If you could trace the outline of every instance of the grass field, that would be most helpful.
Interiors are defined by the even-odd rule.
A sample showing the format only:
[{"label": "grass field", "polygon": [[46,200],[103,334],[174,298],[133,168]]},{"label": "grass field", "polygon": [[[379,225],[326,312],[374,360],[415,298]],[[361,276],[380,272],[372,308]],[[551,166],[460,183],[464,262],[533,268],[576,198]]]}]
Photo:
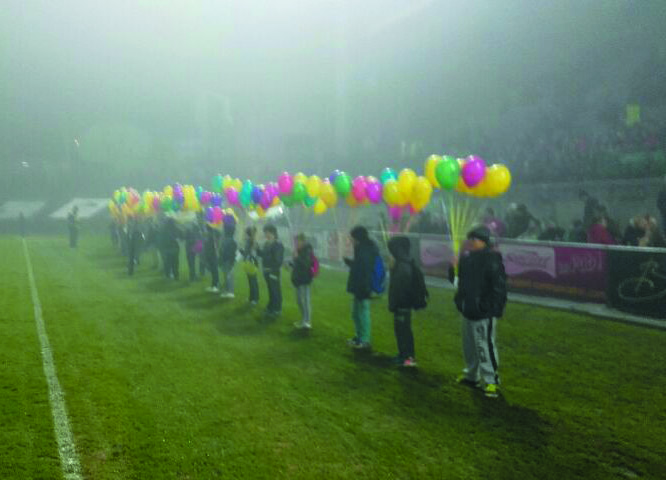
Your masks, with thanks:
[{"label": "grass field", "polygon": [[[314,328],[310,336],[295,335],[290,325],[298,318],[292,289],[284,277],[285,308],[282,318],[270,326],[257,323],[261,311],[245,307],[246,285],[241,272],[237,272],[237,300],[225,301],[204,292],[204,282],[169,281],[143,264],[132,279],[127,277],[124,260],[101,238],[83,238],[78,252],[68,249],[65,238],[41,237],[27,240],[43,312],[85,477],[92,479],[324,478],[435,479],[664,478],[666,467],[666,335],[662,332],[524,305],[510,305],[498,328],[503,396],[495,401],[454,383],[462,364],[458,320],[448,291],[435,290],[430,307],[414,319],[419,369],[404,371],[388,366],[395,349],[391,318],[382,299],[373,303],[373,355],[349,352],[344,341],[353,334],[342,274],[323,270],[313,290]],[[0,479],[60,478],[60,469],[21,244],[17,237],[0,237],[3,270],[0,318]]]}]

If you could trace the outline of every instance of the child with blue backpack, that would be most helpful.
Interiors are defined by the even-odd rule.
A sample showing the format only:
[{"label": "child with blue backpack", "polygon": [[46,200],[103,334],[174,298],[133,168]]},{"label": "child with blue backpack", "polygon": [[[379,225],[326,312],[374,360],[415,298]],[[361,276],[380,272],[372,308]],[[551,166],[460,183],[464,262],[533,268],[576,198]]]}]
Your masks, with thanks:
[{"label": "child with blue backpack", "polygon": [[351,348],[367,350],[371,349],[371,331],[370,300],[373,289],[374,278],[377,267],[377,261],[382,262],[377,245],[371,240],[367,229],[362,226],[355,226],[350,233],[354,247],[354,259],[344,258],[346,265],[350,268],[347,285],[347,292],[353,295],[352,316],[355,328],[355,336],[347,342]]},{"label": "child with blue backpack", "polygon": [[301,322],[295,322],[294,327],[298,329],[311,329],[311,285],[314,278],[318,271],[318,262],[313,252],[313,247],[306,240],[306,236],[302,233],[296,236],[296,255],[291,264],[292,268],[291,280],[296,290],[297,297],[297,301],[302,318]]}]

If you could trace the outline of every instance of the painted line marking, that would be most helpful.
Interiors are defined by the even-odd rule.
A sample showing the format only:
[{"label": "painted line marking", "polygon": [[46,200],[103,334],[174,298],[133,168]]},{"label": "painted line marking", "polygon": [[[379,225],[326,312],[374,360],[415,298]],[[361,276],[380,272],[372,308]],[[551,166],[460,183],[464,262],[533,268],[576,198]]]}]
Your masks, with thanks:
[{"label": "painted line marking", "polygon": [[53,417],[54,429],[57,442],[63,475],[66,480],[82,480],[81,468],[69,422],[63,393],[57,377],[55,365],[50,345],[43,320],[41,304],[39,299],[26,240],[22,239],[24,253],[26,261],[29,282],[34,310],[35,320],[38,336],[40,342],[44,373],[47,381],[49,393],[49,400]]}]

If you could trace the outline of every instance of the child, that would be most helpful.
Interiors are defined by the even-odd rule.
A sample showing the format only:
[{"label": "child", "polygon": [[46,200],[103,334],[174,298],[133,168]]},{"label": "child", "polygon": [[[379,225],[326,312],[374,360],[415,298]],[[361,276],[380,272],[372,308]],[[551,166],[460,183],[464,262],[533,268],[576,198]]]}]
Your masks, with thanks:
[{"label": "child", "polygon": [[311,305],[310,286],[313,280],[313,248],[306,240],[305,235],[301,233],[296,237],[297,245],[297,253],[292,263],[292,273],[291,277],[292,283],[296,289],[298,305],[302,316],[302,321],[294,323],[294,327],[300,329],[311,329]]},{"label": "child", "polygon": [[389,311],[394,314],[394,331],[398,348],[398,355],[395,360],[396,364],[406,367],[413,367],[417,366],[415,358],[414,340],[411,325],[411,317],[414,306],[412,293],[415,280],[415,270],[418,268],[410,257],[410,242],[408,238],[403,236],[391,237],[388,243],[388,248],[393,258],[390,274],[390,282],[388,298],[389,304]]},{"label": "child", "polygon": [[179,279],[179,254],[180,248],[178,240],[180,236],[180,233],[174,219],[172,218],[167,218],[164,224],[162,234],[162,243],[164,270],[165,277],[177,280]]},{"label": "child", "polygon": [[262,265],[264,276],[268,289],[269,299],[266,311],[267,315],[271,317],[276,317],[281,314],[282,306],[282,296],[280,278],[281,267],[284,259],[284,247],[278,239],[276,227],[268,223],[263,229],[266,241],[259,254],[262,259]]},{"label": "child", "polygon": [[197,280],[196,263],[196,257],[201,253],[202,243],[201,232],[198,223],[192,223],[187,230],[185,239],[186,257],[188,263],[189,277],[190,282]]},{"label": "child", "polygon": [[471,386],[479,386],[479,373],[485,385],[484,392],[487,397],[494,398],[498,396],[499,377],[497,373],[498,359],[495,337],[497,319],[502,316],[507,301],[506,276],[501,254],[491,249],[490,232],[487,227],[481,226],[470,231],[468,235],[468,251],[464,253],[459,262],[458,281],[458,288],[455,298],[455,304],[463,316],[463,351],[466,367],[458,381],[463,384]]},{"label": "child", "polygon": [[140,251],[144,240],[144,236],[141,230],[141,227],[138,220],[134,217],[130,217],[128,223],[128,231],[127,235],[128,249],[128,273],[131,277],[133,275],[135,266],[139,264]]},{"label": "child", "polygon": [[347,291],[353,295],[353,303],[352,316],[355,327],[355,336],[347,342],[352,348],[363,349],[370,349],[371,328],[370,307],[370,299],[372,291],[372,277],[376,259],[379,254],[378,247],[369,237],[367,229],[362,226],[355,226],[350,233],[354,247],[354,259],[344,258],[345,262],[350,269],[347,285]]},{"label": "child", "polygon": [[244,262],[244,269],[247,276],[249,288],[249,301],[250,305],[255,306],[259,300],[259,288],[257,275],[258,271],[258,255],[257,251],[258,247],[256,241],[256,227],[252,226],[246,227],[245,236],[245,244],[241,252]]},{"label": "child", "polygon": [[234,282],[233,271],[236,261],[237,245],[234,239],[235,229],[235,223],[230,222],[224,225],[223,236],[220,251],[220,264],[224,277],[224,290],[219,297],[231,299],[235,298],[234,289]]},{"label": "child", "polygon": [[211,225],[207,224],[205,228],[205,232],[203,246],[203,257],[205,261],[206,267],[211,273],[212,282],[210,287],[205,290],[208,292],[215,293],[219,293],[218,255],[217,251],[218,251],[217,243],[218,239],[218,234],[214,228]]}]

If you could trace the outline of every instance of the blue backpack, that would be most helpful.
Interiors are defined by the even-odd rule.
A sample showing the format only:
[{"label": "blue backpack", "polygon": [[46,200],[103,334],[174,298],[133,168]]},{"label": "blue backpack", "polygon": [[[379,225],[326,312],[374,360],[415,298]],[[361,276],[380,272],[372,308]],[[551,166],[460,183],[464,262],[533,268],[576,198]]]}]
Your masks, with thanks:
[{"label": "blue backpack", "polygon": [[372,291],[377,294],[381,294],[385,291],[386,285],[386,270],[381,255],[377,254],[376,256],[372,274]]}]

